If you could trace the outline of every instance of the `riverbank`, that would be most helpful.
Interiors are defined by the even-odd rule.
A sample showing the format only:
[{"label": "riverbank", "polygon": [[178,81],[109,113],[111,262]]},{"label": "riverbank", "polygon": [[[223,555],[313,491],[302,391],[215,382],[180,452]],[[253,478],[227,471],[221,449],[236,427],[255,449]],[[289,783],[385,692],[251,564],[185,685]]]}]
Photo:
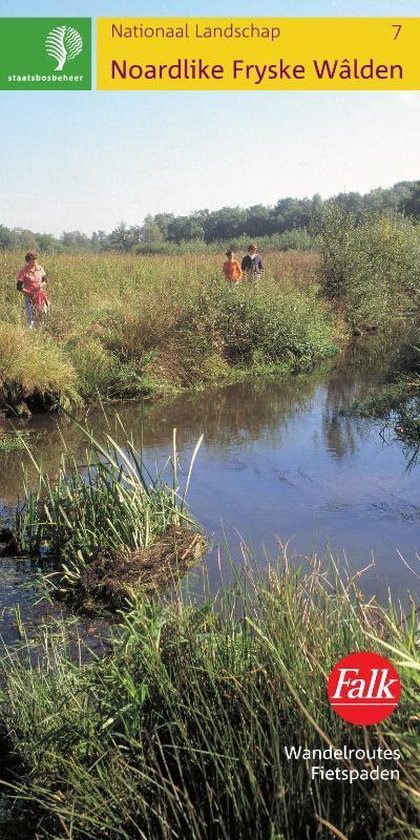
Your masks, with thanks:
[{"label": "riverbank", "polygon": [[107,255],[65,255],[48,257],[45,262],[53,308],[44,329],[30,332],[25,327],[22,297],[16,292],[14,279],[22,255],[0,253],[1,275],[11,280],[0,289],[3,316],[0,322],[0,408],[18,413],[44,411],[61,405],[67,407],[92,401],[172,394],[191,387],[203,387],[216,382],[237,381],[249,376],[273,372],[287,374],[311,369],[315,363],[336,353],[346,332],[342,322],[318,295],[317,256],[312,253],[269,253],[265,273],[258,289],[249,284],[231,287],[221,273],[222,255],[147,256]]},{"label": "riverbank", "polygon": [[[416,732],[420,666],[415,645],[415,608],[404,617],[396,603],[383,610],[374,599],[366,603],[360,593],[360,575],[340,580],[317,563],[294,573],[285,558],[260,578],[250,558],[234,587],[195,609],[187,594],[176,593],[168,603],[139,598],[116,631],[109,656],[90,664],[74,663],[68,653],[65,628],[60,632],[43,631],[43,643],[2,659],[4,687],[0,695],[2,735],[13,758],[15,775],[11,788],[3,788],[11,813],[2,816],[3,837],[11,824],[22,840],[44,837],[131,840],[135,837],[231,840],[305,837],[311,840],[343,836],[352,840],[408,839],[417,837],[419,782]],[[393,659],[405,688],[398,708],[385,723],[367,728],[350,727],[333,712],[327,700],[326,679],[333,665],[350,650],[373,649]],[[326,769],[365,771],[365,776],[352,775],[353,781],[320,781],[306,760],[290,757],[291,747],[321,750],[346,748],[350,761],[325,759]],[[370,775],[372,754],[383,775],[381,781]]]}]

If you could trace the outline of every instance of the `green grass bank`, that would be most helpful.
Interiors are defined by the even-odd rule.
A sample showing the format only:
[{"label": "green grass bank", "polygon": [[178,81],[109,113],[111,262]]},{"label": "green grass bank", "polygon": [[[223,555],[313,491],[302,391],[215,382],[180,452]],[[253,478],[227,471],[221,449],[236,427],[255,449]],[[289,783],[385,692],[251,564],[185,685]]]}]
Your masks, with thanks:
[{"label": "green grass bank", "polygon": [[50,279],[48,288],[53,309],[44,328],[29,333],[25,325],[22,296],[16,292],[15,278],[22,261],[22,255],[1,252],[0,269],[4,279],[0,293],[3,313],[0,322],[0,398],[3,408],[26,402],[31,410],[42,410],[58,404],[66,405],[95,400],[172,393],[182,389],[218,381],[229,381],[261,372],[295,372],[309,369],[319,360],[335,353],[344,329],[331,317],[330,306],[318,296],[317,255],[310,253],[267,253],[265,274],[258,289],[245,285],[232,288],[221,274],[222,255],[142,256],[109,254],[103,255],[65,255],[40,257]]},{"label": "green grass bank", "polygon": [[[0,702],[3,740],[9,750],[5,768],[13,766],[15,775],[2,792],[9,794],[7,817],[3,815],[2,837],[114,840],[204,840],[268,840],[343,840],[414,840],[419,837],[419,771],[418,704],[420,673],[414,604],[405,615],[396,603],[383,610],[373,599],[366,603],[359,591],[360,577],[340,579],[315,564],[294,572],[285,558],[269,568],[263,579],[255,575],[251,561],[234,587],[194,608],[187,593],[174,595],[169,603],[139,598],[121,621],[108,657],[86,665],[71,659],[65,627],[49,628],[35,647],[3,657]],[[365,728],[347,725],[330,709],[325,686],[330,669],[344,654],[357,649],[380,651],[397,666],[404,688],[398,709],[382,724]],[[312,764],[349,770],[398,769],[398,778],[320,781],[312,772]],[[329,748],[369,751],[365,757],[350,752],[350,759],[288,759],[285,749],[291,746],[323,751]],[[386,749],[399,752],[391,762],[379,754]]]}]

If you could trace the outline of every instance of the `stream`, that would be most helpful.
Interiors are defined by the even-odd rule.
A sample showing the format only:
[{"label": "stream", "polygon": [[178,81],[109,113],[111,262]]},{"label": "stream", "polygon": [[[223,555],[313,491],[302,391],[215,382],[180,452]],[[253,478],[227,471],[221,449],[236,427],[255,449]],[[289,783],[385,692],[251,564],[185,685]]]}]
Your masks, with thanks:
[{"label": "stream", "polygon": [[[303,564],[307,555],[333,556],[340,568],[363,569],[374,562],[359,581],[367,598],[375,594],[383,604],[389,592],[406,605],[409,591],[415,598],[419,594],[420,510],[418,471],[412,451],[399,441],[392,428],[384,430],[379,422],[356,418],[345,413],[355,399],[363,399],[375,391],[378,370],[374,360],[355,347],[335,361],[312,374],[291,379],[257,379],[155,402],[125,402],[89,409],[87,421],[98,439],[107,432],[121,441],[125,439],[115,419],[117,414],[140,449],[149,467],[160,469],[171,452],[173,427],[177,429],[181,485],[186,480],[191,454],[200,435],[205,434],[194,468],[188,498],[191,512],[211,540],[204,562],[210,589],[232,580],[231,560],[242,563],[241,542],[249,546],[258,567],[279,556],[279,545],[287,544],[288,557]],[[49,608],[37,601],[37,564],[23,558],[0,559],[0,634],[7,645],[20,638],[16,609],[24,623],[39,620]],[[79,428],[69,418],[40,415],[22,421],[3,421],[1,426],[28,431],[31,450],[52,476],[57,469],[64,438],[69,453],[83,465],[86,442]],[[0,498],[5,512],[11,511],[22,491],[22,462],[26,467],[29,484],[36,475],[28,454],[20,451],[0,455]],[[197,570],[189,575],[198,591],[200,574]]]}]

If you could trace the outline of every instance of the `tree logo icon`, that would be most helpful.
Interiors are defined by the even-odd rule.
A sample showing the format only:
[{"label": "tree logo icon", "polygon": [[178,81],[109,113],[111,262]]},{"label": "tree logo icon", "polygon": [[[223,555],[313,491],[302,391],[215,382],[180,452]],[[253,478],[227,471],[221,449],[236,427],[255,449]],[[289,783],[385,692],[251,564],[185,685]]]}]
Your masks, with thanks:
[{"label": "tree logo icon", "polygon": [[71,60],[78,56],[82,51],[83,47],[83,40],[78,30],[73,27],[62,25],[51,30],[46,37],[45,42],[46,53],[57,61],[56,71],[62,71],[67,60]]}]

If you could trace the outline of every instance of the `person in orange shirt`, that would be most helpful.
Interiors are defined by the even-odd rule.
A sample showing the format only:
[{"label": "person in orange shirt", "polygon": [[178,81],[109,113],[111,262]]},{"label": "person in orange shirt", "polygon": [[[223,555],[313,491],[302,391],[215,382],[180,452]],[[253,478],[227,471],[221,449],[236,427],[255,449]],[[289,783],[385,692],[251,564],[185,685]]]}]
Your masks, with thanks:
[{"label": "person in orange shirt", "polygon": [[227,259],[223,265],[223,271],[227,279],[235,284],[240,282],[242,278],[242,272],[241,267],[239,263],[234,257],[234,253],[231,249],[226,252]]}]

